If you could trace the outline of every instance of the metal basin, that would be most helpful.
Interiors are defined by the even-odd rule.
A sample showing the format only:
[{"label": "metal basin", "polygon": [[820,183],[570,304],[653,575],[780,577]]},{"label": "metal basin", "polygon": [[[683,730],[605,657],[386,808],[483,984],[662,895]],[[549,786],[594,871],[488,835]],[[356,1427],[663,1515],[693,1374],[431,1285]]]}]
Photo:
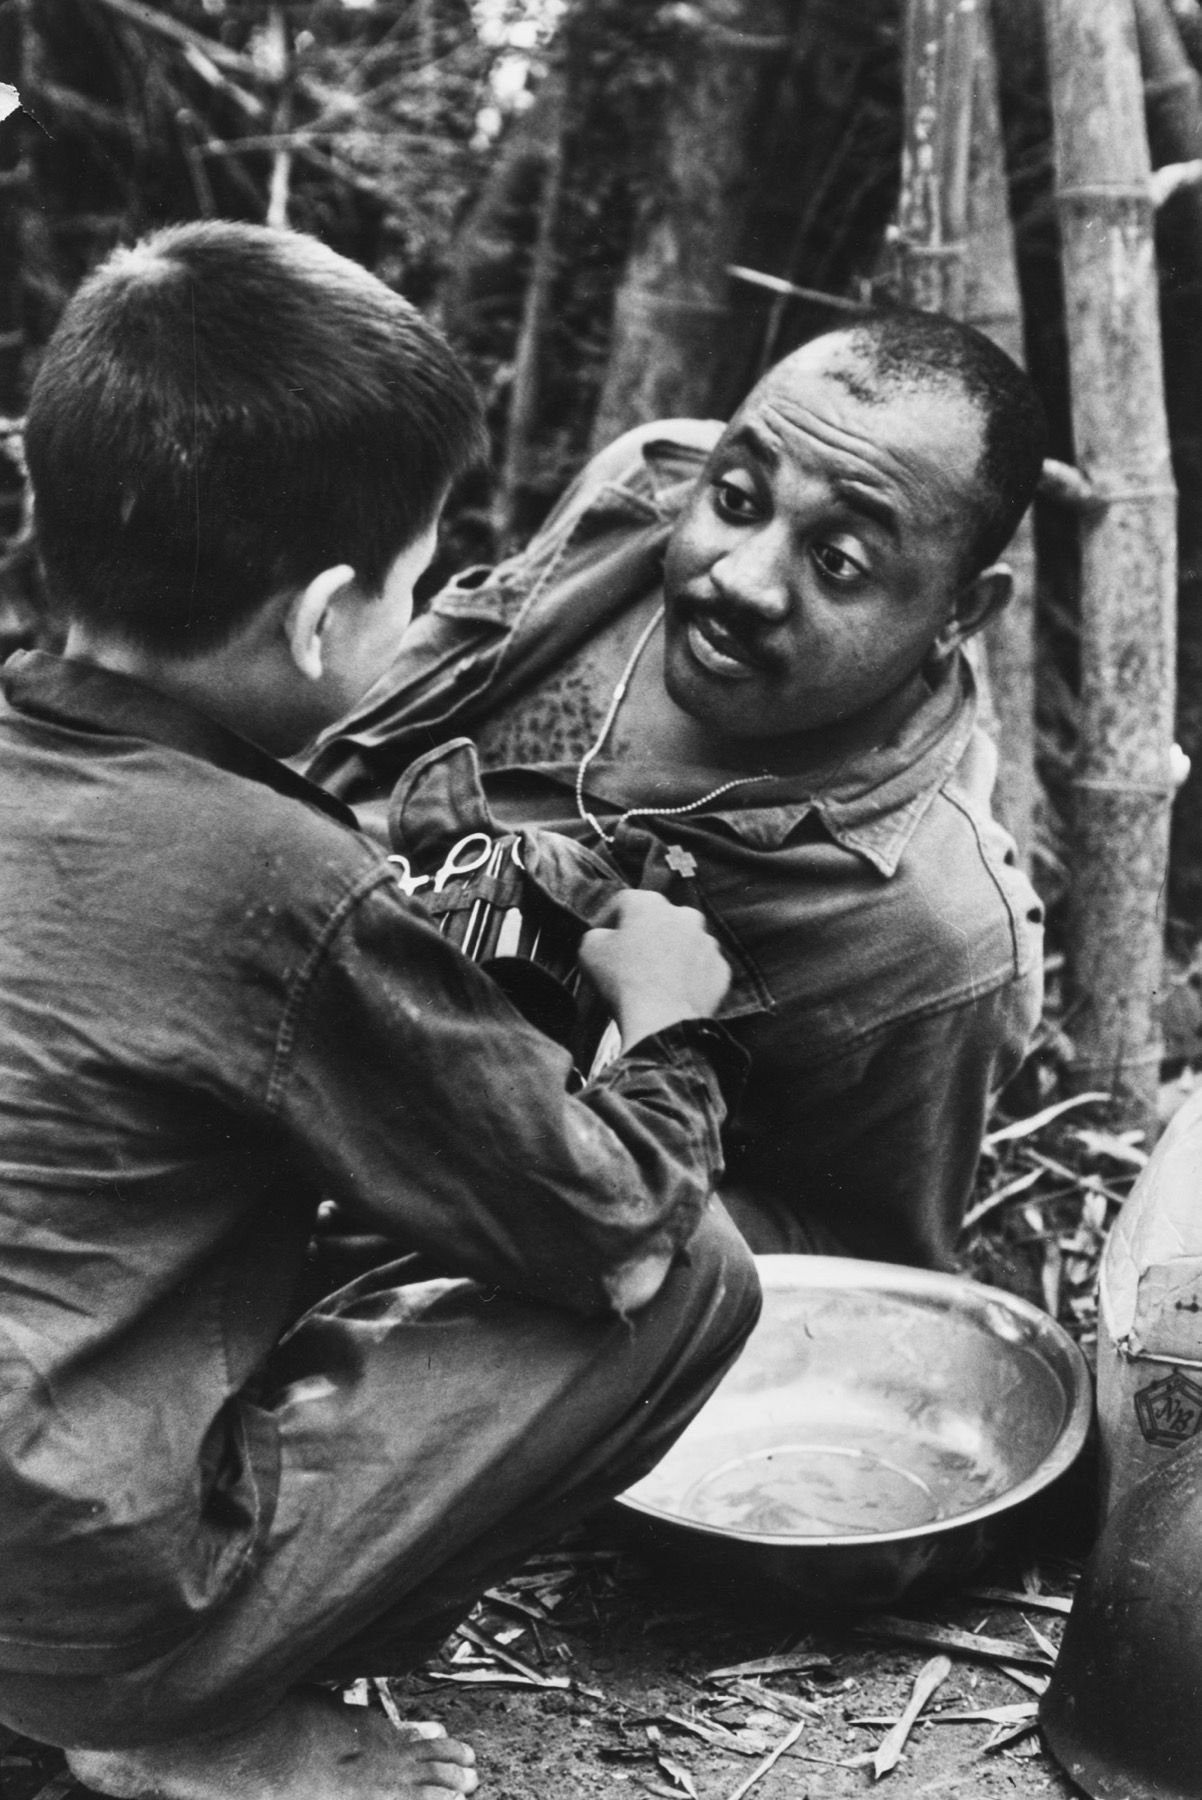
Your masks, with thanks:
[{"label": "metal basin", "polygon": [[764,1314],[740,1360],[662,1462],[618,1501],[678,1545],[715,1552],[823,1601],[881,1605],[921,1581],[964,1576],[983,1558],[1002,1516],[1065,1472],[1083,1446],[1093,1408],[1088,1370],[1076,1346],[1056,1323],[1029,1303],[958,1277],[852,1259],[777,1255],[757,1258],[764,1290]]}]

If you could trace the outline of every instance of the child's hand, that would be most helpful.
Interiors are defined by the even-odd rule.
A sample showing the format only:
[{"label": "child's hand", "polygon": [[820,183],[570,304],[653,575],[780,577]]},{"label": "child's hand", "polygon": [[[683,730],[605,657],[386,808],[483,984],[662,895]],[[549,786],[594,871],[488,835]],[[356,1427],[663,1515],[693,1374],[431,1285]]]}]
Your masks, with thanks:
[{"label": "child's hand", "polygon": [[674,905],[657,892],[628,890],[617,897],[609,926],[594,928],[583,935],[579,961],[613,1011],[626,1049],[646,1036],[684,1019],[710,1017],[716,1012],[728,990],[732,973],[719,947],[709,933],[702,914],[694,908]]}]

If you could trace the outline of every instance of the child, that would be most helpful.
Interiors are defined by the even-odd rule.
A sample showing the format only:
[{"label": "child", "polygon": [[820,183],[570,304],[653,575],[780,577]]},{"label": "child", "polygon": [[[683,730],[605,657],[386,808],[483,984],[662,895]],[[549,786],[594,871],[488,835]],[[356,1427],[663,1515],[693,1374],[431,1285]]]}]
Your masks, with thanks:
[{"label": "child", "polygon": [[[443,340],[401,298],[310,238],[212,222],[169,230],[111,258],[79,291],[45,355],[29,409],[28,452],[47,587],[67,626],[65,657],[22,652],[4,667],[0,738],[0,1119],[0,1720],[65,1749],[74,1774],[101,1793],[183,1800],[440,1800],[475,1789],[472,1750],[446,1739],[405,1743],[376,1712],[342,1708],[313,1685],[416,1662],[528,1546],[634,1480],[664,1452],[736,1354],[756,1311],[754,1269],[711,1201],[732,1049],[712,1023],[729,971],[697,915],[648,894],[624,896],[611,928],[587,933],[581,958],[619,1023],[626,1053],[576,1098],[566,1095],[567,1059],[424,921],[348,813],[280,763],[361,696],[404,630],[449,485],[481,449],[478,405]],[[298,1282],[321,1196],[392,1242],[394,1258],[298,1317]]]}]

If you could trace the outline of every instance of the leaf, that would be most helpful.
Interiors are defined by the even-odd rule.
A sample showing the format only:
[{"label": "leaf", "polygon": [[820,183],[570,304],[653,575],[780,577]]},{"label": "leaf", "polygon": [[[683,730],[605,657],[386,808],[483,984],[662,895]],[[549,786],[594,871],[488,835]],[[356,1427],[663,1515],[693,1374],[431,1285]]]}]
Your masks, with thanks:
[{"label": "leaf", "polygon": [[1038,1719],[1033,1719],[1008,1728],[1000,1725],[991,1737],[982,1747],[982,1754],[992,1753],[1005,1748],[1032,1732],[1038,1729]]},{"label": "leaf", "polygon": [[1041,1697],[1046,1691],[1049,1685],[1050,1678],[1046,1675],[1035,1674],[1006,1663],[999,1665],[1001,1672],[1021,1687]]},{"label": "leaf", "polygon": [[71,1796],[83,1796],[86,1791],[78,1785],[69,1769],[56,1775],[34,1795],[34,1800],[67,1800]]},{"label": "leaf", "polygon": [[372,1677],[371,1685],[384,1712],[395,1729],[404,1732],[406,1727],[397,1707],[386,1678],[382,1677]]},{"label": "leaf", "polygon": [[567,1685],[567,1678],[548,1678],[528,1663],[505,1648],[470,1623],[465,1621],[457,1629],[459,1637],[474,1645],[497,1662],[530,1682],[540,1685]]},{"label": "leaf", "polygon": [[798,1672],[831,1667],[831,1657],[811,1651],[800,1650],[793,1653],[770,1656],[708,1671],[704,1677],[705,1681],[718,1681],[737,1677]]},{"label": "leaf", "polygon": [[1202,160],[1192,159],[1162,165],[1148,177],[1149,193],[1153,207],[1158,209],[1171,197],[1185,187],[1195,187],[1202,184]]},{"label": "leaf", "polygon": [[697,1789],[689,1771],[665,1752],[659,1751],[656,1757],[657,1766],[678,1788],[695,1800],[699,1800]]},{"label": "leaf", "polygon": [[804,1722],[798,1721],[753,1771],[732,1791],[726,1800],[741,1800],[751,1789],[799,1739],[805,1728]]},{"label": "leaf", "polygon": [[944,1712],[930,1716],[941,1723],[961,1723],[984,1722],[998,1725],[1031,1724],[1038,1721],[1038,1706],[1035,1702],[1027,1703],[1018,1702],[971,1710]]},{"label": "leaf", "polygon": [[989,1586],[974,1586],[964,1591],[966,1598],[994,1603],[1018,1609],[1029,1608],[1067,1616],[1073,1604],[1071,1597],[1048,1594],[1021,1592],[1016,1590]]},{"label": "leaf", "polygon": [[675,1712],[667,1712],[663,1716],[666,1721],[716,1747],[744,1754],[759,1754],[758,1749],[751,1749],[732,1732],[716,1724],[705,1724]]},{"label": "leaf", "polygon": [[1045,1652],[1032,1650],[1017,1641],[983,1636],[948,1626],[937,1626],[893,1616],[881,1615],[854,1628],[856,1636],[910,1644],[990,1662],[998,1662],[1047,1670],[1052,1660]]},{"label": "leaf", "polygon": [[1058,1317],[1063,1273],[1063,1254],[1057,1239],[1045,1239],[1042,1247],[1043,1253],[1040,1274],[1041,1292],[1046,1312],[1054,1319]]},{"label": "leaf", "polygon": [[968,1211],[963,1220],[963,1229],[970,1229],[996,1208],[1017,1195],[1028,1190],[1043,1174],[1042,1169],[1036,1168],[1027,1171],[1004,1184],[1001,1188],[986,1196]]},{"label": "leaf", "polygon": [[1096,1192],[1083,1194],[1081,1215],[1083,1225],[1096,1238],[1105,1231],[1109,1207],[1105,1196]]},{"label": "leaf", "polygon": [[992,1148],[1002,1143],[1017,1141],[1032,1135],[1070,1109],[1093,1103],[1111,1101],[1112,1095],[1107,1092],[1092,1091],[1060,1101],[1025,1119],[1013,1122],[990,1133],[984,1139],[985,1148]]},{"label": "leaf", "polygon": [[566,1690],[572,1687],[571,1679],[567,1676],[546,1677],[535,1679],[520,1675],[487,1668],[471,1668],[452,1673],[429,1669],[423,1670],[423,1679],[447,1684],[512,1687],[529,1689],[552,1688]]},{"label": "leaf", "polygon": [[[927,1724],[954,1724],[980,1722],[1009,1725],[1038,1717],[1038,1704],[1033,1702],[1004,1703],[994,1706],[985,1706],[975,1709],[945,1709],[924,1714],[923,1722]],[[865,1715],[846,1720],[848,1727],[874,1729],[897,1726],[902,1716]]]},{"label": "leaf", "polygon": [[1029,1618],[1024,1617],[1024,1623],[1036,1644],[1049,1658],[1054,1663],[1058,1654],[1057,1648],[1046,1635],[1039,1631]]},{"label": "leaf", "polygon": [[19,93],[15,87],[5,82],[0,82],[0,122],[6,119],[13,113],[19,110],[21,105]]},{"label": "leaf", "polygon": [[690,1796],[692,1800],[700,1800],[690,1772],[671,1757],[664,1746],[662,1733],[658,1727],[652,1724],[645,1727],[647,1737],[651,1745],[658,1768],[677,1788]]},{"label": "leaf", "polygon": [[1143,1132],[1120,1135],[1084,1127],[1074,1127],[1071,1134],[1087,1153],[1094,1156],[1105,1157],[1140,1170],[1148,1163],[1149,1151],[1138,1148],[1132,1140],[1137,1137],[1143,1137]]},{"label": "leaf", "polygon": [[952,1665],[948,1657],[941,1655],[929,1660],[918,1673],[914,1680],[909,1698],[901,1715],[878,1746],[873,1757],[872,1767],[874,1780],[879,1780],[897,1766],[913,1726],[930,1699],[950,1674]]},{"label": "leaf", "polygon": [[759,1707],[767,1708],[791,1719],[821,1718],[824,1710],[821,1704],[765,1687],[761,1683],[743,1680],[737,1680],[731,1683],[732,1691],[744,1701]]}]

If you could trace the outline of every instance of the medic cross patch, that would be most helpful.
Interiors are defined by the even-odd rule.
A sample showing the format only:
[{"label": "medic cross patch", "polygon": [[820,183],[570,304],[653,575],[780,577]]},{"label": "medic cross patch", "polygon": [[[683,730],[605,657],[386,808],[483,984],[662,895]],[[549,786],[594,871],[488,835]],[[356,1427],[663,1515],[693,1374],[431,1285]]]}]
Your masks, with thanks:
[{"label": "medic cross patch", "polygon": [[690,878],[696,874],[697,862],[693,855],[681,846],[673,844],[666,850],[665,859],[668,867],[684,878]]},{"label": "medic cross patch", "polygon": [[1185,1376],[1180,1370],[1174,1369],[1169,1376],[1151,1383],[1136,1393],[1134,1403],[1141,1432],[1146,1442],[1159,1447],[1172,1448],[1180,1445],[1197,1434],[1202,1423],[1202,1387]]}]

